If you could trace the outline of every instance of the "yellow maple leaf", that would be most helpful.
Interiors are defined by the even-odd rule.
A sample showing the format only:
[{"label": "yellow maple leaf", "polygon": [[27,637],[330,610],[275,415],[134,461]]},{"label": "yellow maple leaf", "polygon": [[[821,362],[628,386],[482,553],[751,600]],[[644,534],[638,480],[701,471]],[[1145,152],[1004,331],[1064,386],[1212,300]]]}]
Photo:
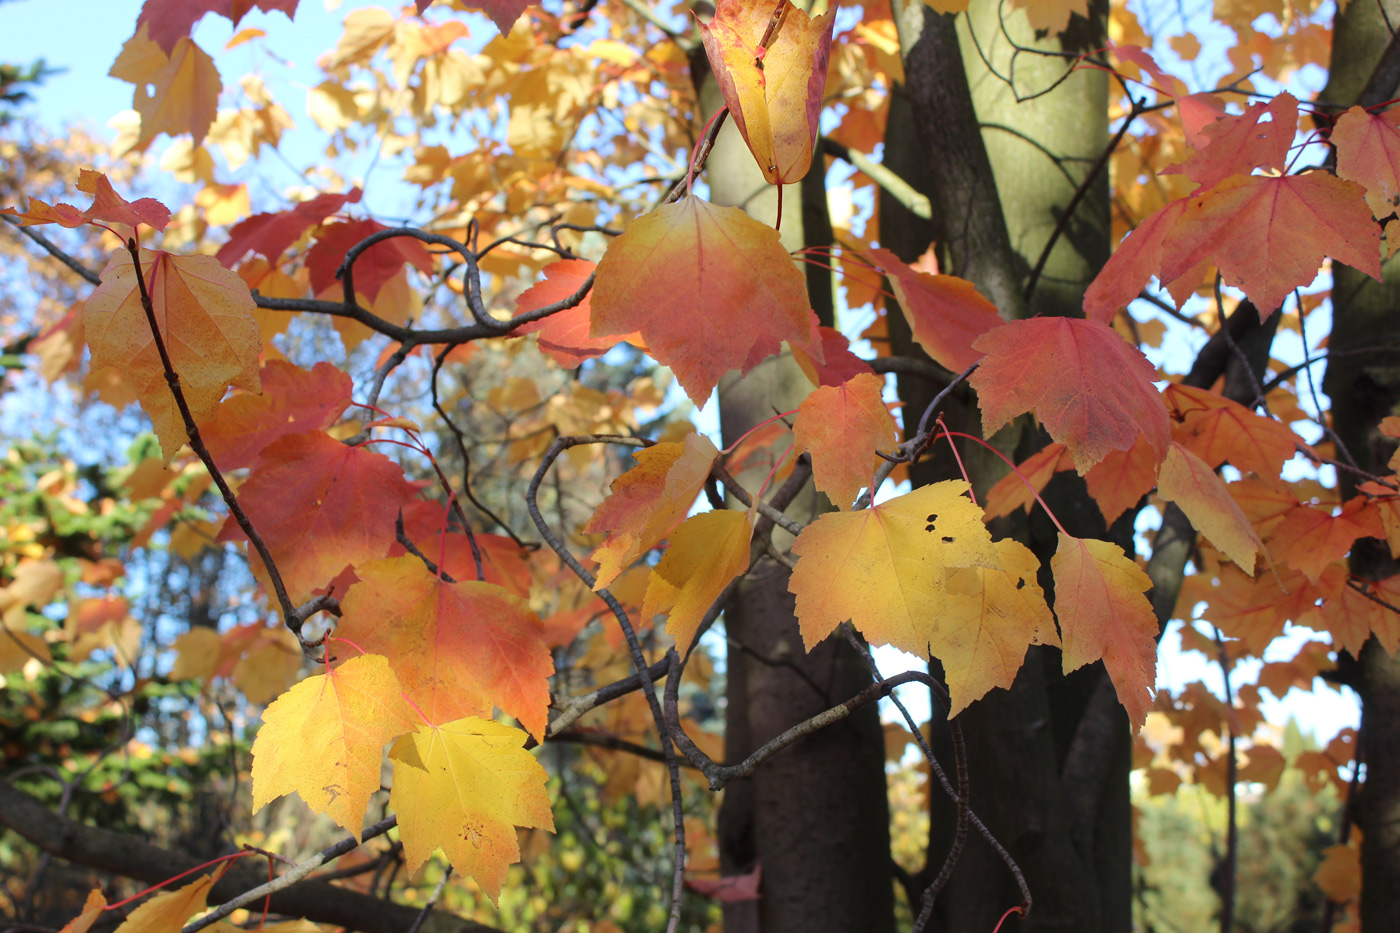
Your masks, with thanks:
[{"label": "yellow maple leaf", "polygon": [[161,132],[175,137],[189,132],[196,147],[203,141],[215,119],[222,83],[213,59],[188,37],[180,37],[167,56],[157,43],[150,40],[144,25],[127,42],[109,72],[110,76],[135,85],[133,107],[141,117],[140,132],[134,148],[143,151]]},{"label": "yellow maple leaf", "polygon": [[[192,916],[205,910],[207,905],[207,896],[226,866],[221,866],[220,871],[199,878],[193,882],[175,890],[161,892],[136,908],[117,929],[117,933],[178,933]],[[93,898],[90,894],[87,907],[93,906]],[[228,925],[220,925],[226,930]],[[86,907],[83,916],[88,914]]]},{"label": "yellow maple leaf", "polygon": [[1158,621],[1144,593],[1153,586],[1149,576],[1116,545],[1106,541],[1078,539],[1060,532],[1058,548],[1050,564],[1055,582],[1055,610],[1060,624],[1063,646],[1063,668],[1066,673],[1101,659],[1135,728],[1140,728],[1145,720],[1155,682]]},{"label": "yellow maple leaf", "polygon": [[792,548],[800,558],[789,582],[805,646],[810,650],[847,618],[873,643],[890,644],[920,656],[927,655],[935,624],[948,605],[945,578],[948,568],[977,566],[1001,570],[1000,558],[983,523],[982,512],[967,496],[967,482],[950,480],[919,488],[905,495],[861,511],[824,514],[802,531]]},{"label": "yellow maple leaf", "polygon": [[672,533],[670,547],[651,574],[643,603],[642,618],[649,619],[660,613],[669,612],[667,631],[681,652],[688,651],[697,629],[710,607],[730,582],[748,569],[750,543],[756,514],[750,511],[716,510],[691,516]]},{"label": "yellow maple leaf", "polygon": [[397,816],[409,872],[415,871],[440,847],[456,871],[473,878],[494,902],[499,895],[508,865],[520,859],[516,827],[555,828],[546,789],[547,773],[523,746],[526,736],[522,731],[490,720],[469,717],[440,726],[420,725],[415,731],[399,738],[390,749],[395,771],[389,804]]},{"label": "yellow maple leaf", "polygon": [[253,805],[256,811],[278,797],[295,791],[313,811],[325,814],[358,838],[371,794],[379,789],[382,748],[389,741],[415,727],[397,678],[383,656],[367,655],[349,660],[327,674],[303,679],[266,708],[252,750]]},{"label": "yellow maple leaf", "polygon": [[1001,565],[1000,569],[981,566],[951,568],[946,572],[947,611],[936,620],[930,640],[930,653],[943,661],[951,703],[948,715],[953,716],[994,687],[1010,688],[1031,644],[1060,644],[1053,617],[1036,578],[1040,563],[1028,547],[1007,538],[994,543]]},{"label": "yellow maple leaf", "polygon": [[638,464],[613,482],[610,495],[597,509],[583,530],[585,534],[607,533],[607,537],[590,557],[599,564],[595,590],[608,586],[634,561],[664,538],[682,521],[701,490],[719,453],[707,436],[691,433],[681,442],[667,442],[636,450],[633,455]]}]

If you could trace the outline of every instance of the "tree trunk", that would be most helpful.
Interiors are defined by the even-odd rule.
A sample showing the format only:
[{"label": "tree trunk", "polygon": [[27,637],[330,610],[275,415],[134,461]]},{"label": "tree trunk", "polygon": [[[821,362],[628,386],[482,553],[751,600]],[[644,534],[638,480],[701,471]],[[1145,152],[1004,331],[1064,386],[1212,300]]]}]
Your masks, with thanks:
[{"label": "tree trunk", "polygon": [[[1382,417],[1400,412],[1400,367],[1396,363],[1400,329],[1395,310],[1400,304],[1400,260],[1383,263],[1384,285],[1354,270],[1334,262],[1333,325],[1328,344],[1329,359],[1323,386],[1331,401],[1332,427],[1362,470],[1384,476],[1395,444],[1378,433],[1377,426]],[[1366,769],[1364,784],[1351,812],[1362,833],[1361,927],[1366,930],[1400,929],[1400,750],[1400,664],[1373,639],[1366,644],[1359,659],[1339,658],[1341,677],[1358,691],[1362,705],[1359,753]],[[1322,100],[1374,106],[1393,98],[1400,88],[1396,73],[1396,44],[1376,3],[1352,5],[1336,19],[1332,69]],[[1359,577],[1377,581],[1400,571],[1382,541],[1358,540],[1351,556],[1351,572]],[[1339,485],[1344,497],[1354,495],[1358,479],[1339,470]],[[1400,2],[1385,0],[1385,12],[1393,23],[1400,14]]]},{"label": "tree trunk", "polygon": [[[726,933],[840,933],[893,931],[893,892],[882,731],[874,705],[798,743],[766,762],[751,778],[728,785],[720,809],[719,840],[723,875],[762,868],[761,900],[725,905]],[[724,624],[729,643],[727,671],[726,758],[732,763],[791,726],[859,692],[871,679],[863,662],[846,642],[835,636],[806,654],[797,625],[785,567],[766,559],[742,582],[725,608]],[[723,440],[729,445],[755,424],[796,406],[813,388],[789,355],[766,359],[745,378],[735,374],[721,382],[719,394]],[[766,224],[777,218],[777,190],[766,183],[731,120],[724,129],[709,160],[706,177],[714,203],[739,206]],[[813,204],[810,195],[825,188],[806,183],[785,188],[781,233],[789,250],[804,246],[804,226],[820,238],[826,213],[824,200]],[[707,118],[723,103],[711,77],[701,85],[702,117]],[[813,493],[806,499],[808,517],[824,506]],[[764,474],[739,477],[755,493]],[[826,278],[826,307],[817,310],[830,321],[830,278]],[[822,280],[811,289],[813,304],[821,304]],[[820,178],[825,164],[819,155],[812,170]],[[803,519],[802,499],[788,513]]]}]

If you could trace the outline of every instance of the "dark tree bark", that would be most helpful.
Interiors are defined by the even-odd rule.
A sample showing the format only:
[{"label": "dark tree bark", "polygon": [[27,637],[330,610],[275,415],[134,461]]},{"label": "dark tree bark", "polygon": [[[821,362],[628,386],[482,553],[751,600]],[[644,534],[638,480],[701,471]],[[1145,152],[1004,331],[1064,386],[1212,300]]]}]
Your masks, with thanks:
[{"label": "dark tree bark", "polygon": [[[1384,476],[1395,445],[1376,430],[1381,418],[1400,412],[1400,265],[1394,258],[1383,264],[1384,284],[1340,264],[1334,264],[1333,325],[1328,344],[1329,357],[1323,387],[1330,400],[1332,428],[1361,469]],[[1386,654],[1374,637],[1365,645],[1358,659],[1340,659],[1341,676],[1359,692],[1362,703],[1359,753],[1366,769],[1364,784],[1351,812],[1362,833],[1362,928],[1368,930],[1400,929],[1400,754],[1400,662]],[[1392,37],[1381,9],[1374,3],[1350,7],[1336,19],[1332,69],[1322,100],[1373,106],[1392,99],[1400,89],[1400,41]],[[1375,581],[1400,572],[1400,562],[1392,559],[1384,543],[1367,538],[1356,543],[1351,556],[1351,573]],[[1359,478],[1339,470],[1340,489],[1345,497],[1355,494]],[[1387,0],[1384,11],[1395,23],[1400,4]]]}]

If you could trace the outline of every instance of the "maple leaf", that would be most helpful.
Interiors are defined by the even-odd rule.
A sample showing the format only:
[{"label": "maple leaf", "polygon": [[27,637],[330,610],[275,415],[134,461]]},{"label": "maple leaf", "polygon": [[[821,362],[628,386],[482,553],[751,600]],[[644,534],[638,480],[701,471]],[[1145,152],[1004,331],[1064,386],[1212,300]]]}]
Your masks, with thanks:
[{"label": "maple leaf", "polygon": [[610,495],[597,508],[582,531],[586,534],[608,533],[604,542],[595,549],[590,558],[599,564],[595,591],[608,586],[630,564],[665,538],[685,517],[704,485],[719,452],[707,437],[693,432],[681,442],[664,442],[632,452],[638,464],[613,482]]},{"label": "maple leaf", "polygon": [[1364,200],[1362,187],[1321,171],[1289,176],[1231,176],[1207,191],[1189,198],[1179,220],[1162,241],[1163,262],[1159,277],[1168,282],[1209,261],[1217,265],[1226,284],[1241,289],[1258,310],[1262,321],[1268,318],[1294,290],[1313,281],[1324,259],[1330,256],[1380,281],[1380,230]]},{"label": "maple leaf", "polygon": [[1020,508],[1030,509],[1035,500],[1035,494],[1042,491],[1056,472],[1072,468],[1073,464],[1064,445],[1051,442],[1018,465],[1016,469],[1000,479],[986,495],[985,516],[987,520],[1008,515]]},{"label": "maple leaf", "polygon": [[397,738],[389,754],[395,768],[389,804],[399,818],[399,831],[409,872],[416,872],[440,847],[457,873],[473,878],[495,904],[505,878],[507,866],[520,858],[516,827],[536,827],[554,831],[552,813],[545,786],[549,775],[523,746],[525,733],[497,722],[471,717],[438,726],[420,725],[415,731]]},{"label": "maple leaf", "polygon": [[1160,457],[1140,434],[1138,440],[1127,451],[1119,450],[1111,451],[1085,475],[1086,489],[1097,505],[1107,524],[1112,524],[1122,513],[1135,506],[1156,485]]},{"label": "maple leaf", "polygon": [[1268,536],[1269,544],[1277,559],[1302,571],[1312,583],[1317,583],[1323,571],[1330,565],[1342,560],[1359,537],[1380,537],[1384,534],[1378,513],[1366,508],[1367,502],[1364,496],[1357,496],[1345,504],[1339,514],[1334,515],[1332,509],[1303,505],[1289,510],[1280,523],[1272,527]]},{"label": "maple leaf", "polygon": [[1064,444],[1081,476],[1114,449],[1130,449],[1140,432],[1159,456],[1164,454],[1170,438],[1165,406],[1152,384],[1157,372],[1138,349],[1125,342],[1110,326],[1097,321],[1057,317],[1020,320],[1001,325],[978,338],[973,347],[987,355],[968,380],[977,391],[982,414],[984,435],[989,437],[1018,414],[1033,410],[1054,440]]},{"label": "maple leaf", "polygon": [[[530,5],[529,0],[464,0],[463,5],[468,8],[482,11],[495,24],[502,35],[508,35],[519,18]],[[417,11],[420,15],[433,0],[416,0]]]},{"label": "maple leaf", "polygon": [[[141,270],[165,347],[196,423],[210,419],[229,385],[260,392],[258,360],[260,342],[252,299],[245,283],[208,256],[175,256],[162,251],[141,250]],[[179,414],[143,307],[131,255],[124,250],[116,252],[101,273],[101,283],[83,306],[83,324],[95,372],[111,366],[121,371],[124,382],[133,387],[154,428],[168,464],[186,439],[184,422]]]},{"label": "maple leaf", "polygon": [[216,252],[216,257],[225,266],[231,268],[250,251],[258,252],[274,265],[284,252],[308,230],[339,211],[348,203],[359,203],[363,191],[358,187],[354,187],[344,194],[323,193],[286,211],[256,214],[238,223],[229,231],[229,240]]},{"label": "maple leaf", "polygon": [[58,933],[86,933],[105,910],[107,902],[103,892],[99,889],[93,889],[87,896],[82,912],[62,928]]},{"label": "maple leaf", "polygon": [[[1186,199],[1171,202],[1141,221],[1118,246],[1085,292],[1083,307],[1087,319],[1109,323],[1119,310],[1135,300],[1153,276],[1159,274],[1162,264],[1162,244],[1189,205]],[[1162,284],[1181,306],[1202,277],[1194,270],[1187,270],[1178,281],[1167,281],[1163,276]]]},{"label": "maple leaf", "polygon": [[405,689],[431,721],[439,723],[467,716],[490,715],[493,705],[519,720],[537,739],[544,738],[549,700],[548,678],[555,672],[542,622],[525,601],[494,584],[473,581],[449,583],[432,574],[418,557],[404,556],[357,564],[358,580],[341,600],[342,618],[336,632],[368,651],[383,654],[392,661]]},{"label": "maple leaf", "polygon": [[255,8],[265,12],[280,10],[292,20],[299,0],[145,0],[136,22],[138,32],[144,25],[150,38],[168,55],[180,38],[190,36],[194,25],[207,13],[218,13],[236,25],[249,10]]},{"label": "maple leaf", "polygon": [[50,206],[41,200],[31,197],[29,209],[22,214],[11,208],[1,209],[0,213],[18,217],[21,226],[55,223],[72,228],[88,223],[124,224],[134,227],[143,223],[157,230],[163,230],[169,222],[171,212],[160,202],[151,198],[143,198],[131,203],[117,193],[104,173],[83,168],[80,172],[77,188],[94,196],[93,203],[85,212],[65,203]]},{"label": "maple leaf", "polygon": [[1117,693],[1135,728],[1140,728],[1146,718],[1155,681],[1158,622],[1144,592],[1152,587],[1151,579],[1116,545],[1105,541],[1079,539],[1061,532],[1051,567],[1055,583],[1055,613],[1059,621],[1063,650],[1063,666],[1066,673],[1102,659]]},{"label": "maple leaf", "polygon": [[1196,529],[1207,537],[1211,543],[1249,574],[1253,575],[1256,558],[1266,551],[1259,536],[1229,492],[1225,484],[1207,463],[1177,442],[1173,441],[1162,463],[1158,477],[1158,492],[1165,499],[1178,505]]},{"label": "maple leaf", "polygon": [[1040,565],[1033,553],[1021,543],[1007,539],[994,542],[1001,568],[977,566],[949,568],[946,574],[947,609],[938,619],[930,637],[929,653],[943,661],[950,697],[950,718],[995,687],[1010,688],[1030,646],[1035,644],[1060,645],[1055,623],[1036,576]]},{"label": "maple leaf", "polygon": [[722,375],[734,368],[747,373],[763,358],[778,352],[784,340],[820,362],[821,348],[813,339],[805,279],[781,245],[777,231],[733,207],[717,206],[690,196],[634,220],[611,244],[598,266],[592,298],[591,337],[638,333],[655,359],[671,368],[690,399],[702,406]]},{"label": "maple leaf", "polygon": [[270,360],[261,368],[262,395],[236,395],[224,400],[219,406],[214,420],[201,428],[201,435],[220,469],[227,471],[255,465],[262,451],[273,442],[287,435],[329,429],[352,401],[353,382],[348,374],[328,362],[318,362],[309,372],[282,360]]},{"label": "maple leaf", "polygon": [[[395,538],[395,524],[399,509],[415,499],[417,489],[404,478],[402,467],[367,447],[349,447],[320,431],[286,436],[263,449],[260,462],[239,490],[246,514],[268,548],[293,601],[302,602],[315,590],[328,584],[348,565],[383,557]],[[231,518],[218,538],[223,542],[243,537]]]},{"label": "maple leaf", "polygon": [[874,373],[870,364],[850,351],[850,342],[840,331],[830,327],[819,326],[813,313],[813,324],[816,335],[813,342],[820,347],[823,362],[818,362],[800,348],[793,348],[794,359],[811,382],[818,386],[838,386],[863,373]]},{"label": "maple leaf", "polygon": [[874,450],[891,448],[896,438],[896,426],[882,398],[884,379],[872,373],[856,376],[842,386],[819,388],[808,396],[799,407],[793,426],[794,456],[807,452],[811,454],[815,488],[828,494],[839,509],[848,510],[862,488],[870,484],[873,474]]},{"label": "maple leaf", "polygon": [[[589,332],[591,325],[591,293],[574,307],[523,325],[512,331],[513,336],[538,332],[539,347],[565,369],[576,369],[584,360],[600,356],[618,343],[624,341],[640,345],[642,339],[636,334],[591,337]],[[551,264],[544,269],[545,280],[526,290],[517,299],[515,316],[521,315],[564,300],[577,293],[597,266],[585,260],[566,259]]]},{"label": "maple leaf", "polygon": [[949,568],[977,566],[1001,570],[1000,558],[982,521],[982,511],[967,497],[968,483],[953,480],[936,483],[860,511],[825,513],[803,529],[791,548],[800,557],[789,581],[804,644],[809,651],[848,618],[872,643],[892,645],[919,656],[927,655],[937,621],[946,609],[945,576]]},{"label": "maple leaf", "polygon": [[667,631],[682,654],[689,651],[697,629],[714,602],[729,584],[748,569],[755,512],[719,509],[698,514],[687,519],[670,533],[671,543],[660,561],[651,573],[643,603],[642,618],[649,620],[662,613],[668,613]]},{"label": "maple leaf", "polygon": [[781,0],[780,18],[765,47],[759,47],[775,14],[773,3],[753,0],[719,0],[710,21],[699,25],[702,42],[729,112],[765,177],[772,184],[791,184],[805,176],[811,165],[820,116],[835,15],[833,10],[814,18],[787,0]]},{"label": "maple leaf", "polygon": [[[116,929],[120,933],[177,933],[195,914],[206,910],[208,894],[227,866],[220,866],[216,873],[203,876],[188,884],[172,890],[160,892],[134,909]],[[235,929],[225,924],[215,928],[217,933]],[[88,904],[92,906],[93,900],[90,894]]]},{"label": "maple leaf", "polygon": [[[423,242],[407,235],[380,241],[359,255],[350,272],[354,281],[354,292],[373,302],[381,290],[407,262],[425,275],[433,273],[433,259]],[[373,234],[390,228],[371,220],[364,220],[332,223],[322,228],[315,242],[307,252],[305,261],[313,291],[319,295],[337,282],[336,272],[352,247]]]},{"label": "maple leaf", "polygon": [[1174,422],[1173,437],[1213,468],[1227,461],[1245,474],[1253,472],[1263,476],[1277,476],[1286,461],[1292,458],[1302,440],[1284,424],[1256,413],[1240,404],[1211,391],[1178,384],[1170,384],[1162,395]]},{"label": "maple leaf", "polygon": [[[1298,110],[1296,98],[1285,92],[1266,103],[1253,103],[1243,114],[1222,116],[1204,128],[1203,135],[1210,142],[1182,163],[1164,169],[1160,174],[1183,173],[1196,182],[1201,190],[1209,188],[1233,175],[1248,175],[1255,167],[1280,171],[1285,170],[1287,156],[1297,130]],[[1271,122],[1261,123],[1261,117],[1270,116]]]},{"label": "maple leaf", "polygon": [[1393,110],[1375,116],[1358,106],[1354,106],[1336,120],[1329,138],[1337,153],[1336,165],[1338,177],[1361,184],[1366,190],[1366,201],[1375,217],[1384,218],[1395,212],[1400,199],[1400,114]]},{"label": "maple leaf", "polygon": [[1320,888],[1330,901],[1340,904],[1346,904],[1359,897],[1363,875],[1359,845],[1337,844],[1325,848],[1322,853],[1322,859],[1312,877],[1313,882]]},{"label": "maple leaf", "polygon": [[981,294],[971,282],[951,275],[932,275],[912,269],[888,249],[872,249],[869,253],[889,279],[915,339],[934,360],[954,373],[960,373],[981,358],[982,354],[972,344],[984,333],[1004,323],[996,307]]},{"label": "maple leaf", "polygon": [[165,133],[173,137],[189,133],[196,147],[203,141],[213,123],[222,86],[219,74],[210,56],[188,38],[179,38],[168,54],[149,39],[145,28],[140,28],[127,42],[109,72],[109,76],[135,85],[133,107],[141,117],[139,136],[134,148],[143,151],[158,135]]},{"label": "maple leaf", "polygon": [[382,751],[386,742],[413,729],[414,720],[398,680],[384,656],[366,655],[348,660],[328,673],[303,679],[266,708],[252,748],[252,793],[255,812],[275,799],[295,791],[313,812],[325,814],[358,839],[370,796],[379,789]]}]

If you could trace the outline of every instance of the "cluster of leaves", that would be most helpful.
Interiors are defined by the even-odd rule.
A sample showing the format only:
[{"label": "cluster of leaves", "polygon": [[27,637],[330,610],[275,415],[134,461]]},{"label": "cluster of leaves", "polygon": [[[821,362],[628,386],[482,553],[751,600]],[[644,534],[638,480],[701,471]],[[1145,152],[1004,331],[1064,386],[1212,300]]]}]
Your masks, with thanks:
[{"label": "cluster of leaves", "polygon": [[[814,316],[804,277],[772,225],[694,194],[693,183],[727,113],[769,184],[795,184],[814,167],[823,104],[839,98],[846,108],[831,138],[866,153],[876,147],[897,70],[888,8],[865,6],[858,28],[836,34],[834,11],[813,17],[787,2],[723,1],[697,37],[728,108],[703,128],[682,42],[643,45],[647,18],[618,13],[591,44],[566,44],[567,22],[506,0],[478,2],[502,32],[474,56],[453,47],[468,31],[458,19],[355,11],[309,102],[336,155],[393,135],[429,229],[391,227],[367,216],[361,188],[325,172],[325,189],[284,210],[252,214],[247,184],[220,183],[210,146],[233,168],[279,141],[290,120],[256,77],[242,83],[245,106],[219,112],[219,71],[189,33],[204,13],[296,12],[296,1],[174,4],[150,0],[111,72],[135,86],[135,117],[120,144],[140,152],[163,134],[181,137],[162,161],[199,193],[176,213],[149,197],[128,202],[99,171],[80,173],[87,209],[31,197],[16,222],[100,229],[113,252],[94,292],[43,331],[51,379],[91,354],[86,383],[142,406],[160,444],[126,479],[131,500],[158,502],[148,519],[123,526],[135,547],[168,530],[172,549],[237,542],[281,625],[191,629],[179,637],[173,679],[226,680],[266,711],[251,752],[253,806],[293,793],[359,839],[389,748],[392,810],[410,872],[437,852],[495,899],[520,853],[518,830],[554,827],[545,770],[524,746],[561,738],[586,714],[607,734],[670,764],[629,780],[681,805],[680,755],[717,788],[731,775],[700,725],[660,706],[655,680],[675,693],[730,586],[763,559],[787,563],[802,639],[809,650],[848,621],[864,638],[942,662],[951,716],[1014,679],[1032,645],[1059,646],[1065,672],[1102,661],[1135,728],[1155,709],[1181,735],[1141,737],[1151,781],[1220,782],[1224,751],[1208,738],[1252,734],[1260,693],[1248,684],[1226,705],[1202,688],[1153,699],[1159,619],[1147,597],[1153,580],[1120,545],[1065,530],[1047,569],[1023,541],[993,538],[986,522],[1032,506],[1059,471],[1080,475],[1107,524],[1149,501],[1178,508],[1202,537],[1177,615],[1210,620],[1222,644],[1187,626],[1189,645],[1230,660],[1261,655],[1290,622],[1330,633],[1332,640],[1265,667],[1257,683],[1277,695],[1329,668],[1328,650],[1400,644],[1400,579],[1356,580],[1345,562],[1358,539],[1378,538],[1400,557],[1396,475],[1375,476],[1348,502],[1314,481],[1284,481],[1287,461],[1325,463],[1333,451],[1292,431],[1304,416],[1283,380],[1248,407],[1211,388],[1168,382],[1129,339],[1127,307],[1155,277],[1180,312],[1195,295],[1217,299],[1211,330],[1235,313],[1302,321],[1317,299],[1293,298],[1330,259],[1379,277],[1397,191],[1397,118],[1354,108],[1325,126],[1337,169],[1292,172],[1300,102],[1287,93],[1231,111],[1219,94],[1191,94],[1134,41],[1132,14],[1116,8],[1117,39],[1102,66],[1158,100],[1133,99],[1121,117],[1150,126],[1124,148],[1162,183],[1131,198],[1132,230],[1084,297],[1084,316],[1009,320],[968,281],[904,263],[846,218],[836,225],[848,306],[882,303],[885,279],[917,343],[954,385],[975,389],[985,436],[1030,413],[1050,440],[987,491],[953,479],[874,501],[891,468],[956,437],[931,410],[893,417],[874,367]],[[562,369],[599,367],[625,343],[668,368],[686,397],[701,405],[725,376],[788,349],[813,383],[805,402],[726,451],[685,429],[643,430],[636,413],[662,401],[648,379],[613,393],[579,384],[551,398],[523,377],[481,392],[506,424],[496,454],[516,464],[542,460],[522,500],[549,549],[533,550],[475,501],[444,462],[471,459],[453,411],[472,401],[471,355],[543,353]],[[47,661],[59,641],[121,653],[137,633],[114,592],[90,618],[72,607],[63,638],[37,614],[65,585],[56,542],[5,563],[6,673]],[[281,358],[292,318],[331,318],[345,349],[377,353],[364,380],[324,359],[302,367]],[[460,154],[394,127],[489,119],[509,99],[505,145],[487,140]],[[635,461],[601,503],[571,504],[559,490],[600,472],[593,443],[632,447]],[[783,512],[808,474],[836,508],[803,525]],[[204,907],[208,877],[151,901],[179,924]],[[432,401],[435,436],[386,400],[386,388]],[[1064,30],[1075,4],[1026,4],[1036,28]],[[564,694],[580,671],[596,685],[625,682],[633,692]],[[622,198],[624,186],[672,182],[655,205]],[[1248,753],[1262,780],[1275,762],[1262,742]],[[558,481],[549,522],[539,496],[550,469]],[[1352,760],[1336,749],[1317,768],[1333,777]],[[591,620],[610,611],[623,634],[602,637]],[[599,108],[619,117],[622,133],[604,131]],[[297,681],[304,651],[321,671]],[[601,163],[605,147],[636,177]],[[593,571],[571,553],[588,542]],[[650,133],[667,144],[643,159]],[[1245,298],[1229,307],[1221,282]]]}]

